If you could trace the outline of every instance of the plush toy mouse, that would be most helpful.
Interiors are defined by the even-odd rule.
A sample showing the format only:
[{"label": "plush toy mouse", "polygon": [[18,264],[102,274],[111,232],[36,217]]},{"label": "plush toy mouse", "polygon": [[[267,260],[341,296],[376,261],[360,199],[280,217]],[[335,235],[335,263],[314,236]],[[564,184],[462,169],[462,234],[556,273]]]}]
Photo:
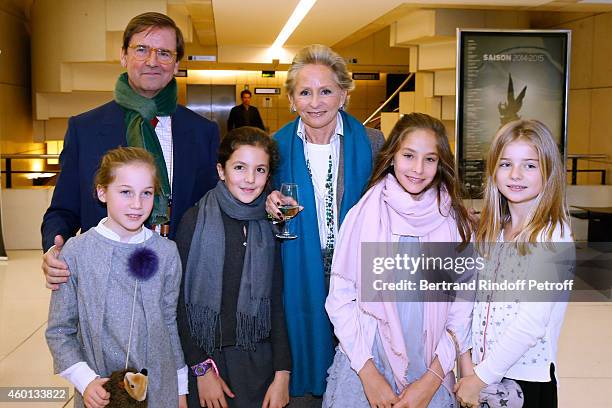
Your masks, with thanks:
[{"label": "plush toy mouse", "polygon": [[147,370],[143,369],[141,372],[131,369],[112,372],[109,380],[103,386],[110,394],[110,401],[106,408],[128,408],[132,407],[147,408],[147,403],[146,396],[148,383]]}]

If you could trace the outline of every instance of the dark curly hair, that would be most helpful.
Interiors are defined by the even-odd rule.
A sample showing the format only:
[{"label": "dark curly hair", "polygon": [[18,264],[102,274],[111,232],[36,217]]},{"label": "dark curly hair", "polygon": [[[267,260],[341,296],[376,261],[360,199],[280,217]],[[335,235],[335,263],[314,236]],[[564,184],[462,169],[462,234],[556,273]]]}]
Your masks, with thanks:
[{"label": "dark curly hair", "polygon": [[262,148],[269,155],[269,171],[271,176],[279,165],[280,158],[276,141],[271,138],[266,132],[258,128],[249,126],[246,126],[230,130],[222,140],[219,147],[218,156],[218,162],[223,168],[234,152],[241,146],[248,145]]}]

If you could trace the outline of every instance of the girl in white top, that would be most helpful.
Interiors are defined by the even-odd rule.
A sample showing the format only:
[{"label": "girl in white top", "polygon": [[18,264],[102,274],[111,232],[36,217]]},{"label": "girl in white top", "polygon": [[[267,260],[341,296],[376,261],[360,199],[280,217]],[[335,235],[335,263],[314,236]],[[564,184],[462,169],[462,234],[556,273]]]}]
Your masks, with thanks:
[{"label": "girl in white top", "polygon": [[[563,255],[571,244],[562,245],[558,242],[572,242],[565,199],[565,175],[559,150],[549,129],[541,122],[534,120],[517,120],[507,124],[500,129],[492,143],[488,157],[483,211],[475,242],[488,260],[486,271],[497,281],[504,279],[514,281],[521,272],[526,279],[538,279],[548,272],[557,273],[553,259]],[[472,358],[475,365],[474,374],[462,378],[455,388],[459,402],[468,407],[479,407],[479,392],[489,384],[500,382],[504,378],[514,379],[523,388],[517,397],[524,398],[523,408],[538,407],[557,407],[557,392],[554,371],[558,339],[567,304],[563,301],[529,302],[517,300],[501,302],[504,292],[479,292],[474,308],[472,328]],[[546,254],[544,259],[535,256],[535,251]]]}]

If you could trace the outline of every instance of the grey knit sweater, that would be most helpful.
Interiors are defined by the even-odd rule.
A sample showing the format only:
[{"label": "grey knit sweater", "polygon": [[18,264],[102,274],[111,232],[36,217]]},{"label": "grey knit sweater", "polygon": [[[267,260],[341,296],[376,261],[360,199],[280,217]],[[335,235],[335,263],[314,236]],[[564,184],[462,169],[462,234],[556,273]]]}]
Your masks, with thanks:
[{"label": "grey knit sweater", "polygon": [[[61,253],[71,272],[70,279],[52,294],[46,338],[54,360],[54,370],[58,374],[78,362],[85,361],[100,377],[108,377],[113,371],[123,369],[126,357],[133,297],[136,280],[128,274],[128,257],[138,248],[144,246],[150,249],[159,257],[159,269],[149,280],[139,282],[136,301],[134,329],[130,353],[129,365],[138,370],[144,368],[148,369],[149,381],[147,397],[150,408],[178,406],[177,370],[185,365],[176,325],[176,310],[181,278],[181,267],[175,243],[154,234],[142,244],[129,244],[110,240],[92,229],[85,233],[70,239],[65,245]],[[81,394],[75,393],[75,407],[83,406]]]}]

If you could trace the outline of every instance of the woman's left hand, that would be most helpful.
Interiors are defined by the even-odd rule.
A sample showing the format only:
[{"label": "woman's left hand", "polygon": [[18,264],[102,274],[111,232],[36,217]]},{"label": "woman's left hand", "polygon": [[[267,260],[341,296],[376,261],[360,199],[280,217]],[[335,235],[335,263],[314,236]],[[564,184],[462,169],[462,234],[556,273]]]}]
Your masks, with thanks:
[{"label": "woman's left hand", "polygon": [[395,408],[427,408],[434,395],[439,387],[440,382],[436,377],[435,380],[426,372],[422,377],[407,386],[400,395],[400,401],[392,406]]},{"label": "woman's left hand", "polygon": [[461,406],[470,407],[479,407],[479,400],[480,392],[487,384],[482,381],[476,374],[472,374],[460,379],[458,383],[455,385],[454,389],[457,399]]},{"label": "woman's left hand", "polygon": [[277,371],[273,381],[270,385],[265,395],[262,408],[281,408],[286,406],[289,402],[289,385],[290,373],[287,371]]},{"label": "woman's left hand", "polygon": [[187,399],[186,395],[179,395],[179,408],[188,408]]}]

